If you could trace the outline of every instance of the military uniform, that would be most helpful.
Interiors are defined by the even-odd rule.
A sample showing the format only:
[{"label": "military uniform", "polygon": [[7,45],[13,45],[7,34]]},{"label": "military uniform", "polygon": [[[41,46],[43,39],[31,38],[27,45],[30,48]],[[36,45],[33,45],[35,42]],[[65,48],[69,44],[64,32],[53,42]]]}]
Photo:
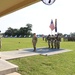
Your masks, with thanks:
[{"label": "military uniform", "polygon": [[54,48],[54,36],[52,34],[51,39],[51,48]]},{"label": "military uniform", "polygon": [[45,36],[45,42],[47,42],[47,36]]},{"label": "military uniform", "polygon": [[36,48],[37,38],[36,34],[34,34],[32,40],[34,50],[32,51],[36,51]]},{"label": "military uniform", "polygon": [[47,37],[48,42],[48,46],[50,49],[51,38],[49,34]]},{"label": "military uniform", "polygon": [[56,40],[56,48],[59,49],[60,47],[60,37],[57,33]]},{"label": "military uniform", "polygon": [[56,50],[57,46],[57,40],[55,35],[54,40],[54,47]]}]

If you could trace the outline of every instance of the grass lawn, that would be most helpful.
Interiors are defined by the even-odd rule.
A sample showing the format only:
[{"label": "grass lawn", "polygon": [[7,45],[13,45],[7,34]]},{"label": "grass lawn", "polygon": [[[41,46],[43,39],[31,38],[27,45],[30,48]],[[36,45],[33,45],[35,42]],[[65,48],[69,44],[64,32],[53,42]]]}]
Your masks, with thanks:
[{"label": "grass lawn", "polygon": [[[39,55],[35,56],[31,56],[17,59],[11,60],[9,61],[19,66],[19,68],[18,72],[22,74],[23,75],[75,75],[75,42],[63,42],[62,40],[61,44],[61,48],[73,50],[70,52],[68,52],[60,54],[49,56],[43,56]],[[18,49],[23,48],[30,48],[32,47],[31,38],[3,38],[2,41],[2,47],[1,51],[14,50],[20,48]],[[47,43],[40,38],[38,40],[37,47],[47,47]]]},{"label": "grass lawn", "polygon": [[[33,48],[32,43],[32,38],[2,38],[2,46],[1,51],[9,51],[18,49],[27,48]],[[43,38],[39,38],[38,40],[37,47],[45,47],[46,46],[47,48],[47,43],[46,42],[41,39]]]}]

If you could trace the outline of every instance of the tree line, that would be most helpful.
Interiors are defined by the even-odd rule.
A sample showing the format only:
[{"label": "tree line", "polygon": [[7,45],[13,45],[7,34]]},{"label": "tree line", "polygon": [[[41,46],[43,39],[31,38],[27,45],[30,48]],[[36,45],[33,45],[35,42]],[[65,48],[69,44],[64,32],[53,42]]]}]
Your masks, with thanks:
[{"label": "tree line", "polygon": [[26,24],[26,27],[22,27],[19,29],[14,29],[10,27],[7,29],[3,35],[5,37],[27,37],[32,36],[32,31],[31,33],[32,29],[32,24]]}]

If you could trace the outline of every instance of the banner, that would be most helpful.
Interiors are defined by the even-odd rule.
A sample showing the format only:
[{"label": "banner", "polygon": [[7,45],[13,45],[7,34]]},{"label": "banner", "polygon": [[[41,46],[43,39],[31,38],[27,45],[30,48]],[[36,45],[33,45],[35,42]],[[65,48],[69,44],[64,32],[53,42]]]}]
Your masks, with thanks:
[{"label": "banner", "polygon": [[57,32],[57,19],[55,19],[55,32]]}]

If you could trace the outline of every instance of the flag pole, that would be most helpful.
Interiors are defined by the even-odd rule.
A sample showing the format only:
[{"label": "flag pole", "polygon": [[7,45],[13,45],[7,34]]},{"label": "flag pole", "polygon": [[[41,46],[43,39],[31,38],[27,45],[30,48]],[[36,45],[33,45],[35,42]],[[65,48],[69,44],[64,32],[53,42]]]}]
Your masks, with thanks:
[{"label": "flag pole", "polygon": [[52,29],[51,31],[51,36],[52,34]]},{"label": "flag pole", "polygon": [[57,19],[55,19],[55,32],[57,35]]}]

